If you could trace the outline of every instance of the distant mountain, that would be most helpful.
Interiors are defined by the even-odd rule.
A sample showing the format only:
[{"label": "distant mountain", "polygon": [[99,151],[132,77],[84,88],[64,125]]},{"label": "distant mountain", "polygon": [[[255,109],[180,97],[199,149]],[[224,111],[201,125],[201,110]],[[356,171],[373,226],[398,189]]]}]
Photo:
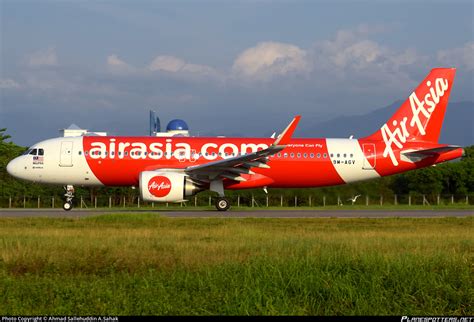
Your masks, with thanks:
[{"label": "distant mountain", "polygon": [[[360,138],[372,134],[377,130],[389,119],[402,103],[402,101],[397,101],[390,105],[363,115],[345,116],[338,117],[328,121],[307,125],[301,124],[300,135],[304,137],[325,137],[344,138],[352,135],[356,138]],[[468,102],[457,102],[449,103],[446,112],[440,139],[440,143],[444,143],[465,146],[474,145],[474,102],[466,101]]]}]

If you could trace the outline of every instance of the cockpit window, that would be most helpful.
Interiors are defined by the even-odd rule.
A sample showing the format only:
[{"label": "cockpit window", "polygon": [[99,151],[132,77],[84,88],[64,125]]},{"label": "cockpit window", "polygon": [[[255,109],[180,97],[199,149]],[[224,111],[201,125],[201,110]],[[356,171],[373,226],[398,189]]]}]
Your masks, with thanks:
[{"label": "cockpit window", "polygon": [[38,154],[39,156],[43,156],[44,154],[44,149],[38,149]]},{"label": "cockpit window", "polygon": [[31,149],[29,149],[25,151],[22,155],[26,155],[31,154],[29,153],[33,150]]},{"label": "cockpit window", "polygon": [[37,155],[37,150],[39,149],[32,149],[30,153],[28,154],[33,155]]}]

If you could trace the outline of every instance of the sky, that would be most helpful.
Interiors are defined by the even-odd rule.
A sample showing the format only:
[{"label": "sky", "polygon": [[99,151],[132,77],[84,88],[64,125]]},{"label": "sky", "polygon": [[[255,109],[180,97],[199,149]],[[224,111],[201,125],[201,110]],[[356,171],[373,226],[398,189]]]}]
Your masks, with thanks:
[{"label": "sky", "polygon": [[59,135],[58,130],[74,123],[89,130],[104,131],[114,135],[146,135],[148,131],[148,110],[156,110],[163,125],[175,118],[185,119],[193,135],[267,136],[284,128],[294,115],[302,114],[301,123],[306,126],[341,115],[359,115],[387,106],[397,100],[405,99],[433,67],[457,67],[457,73],[450,101],[474,101],[474,5],[472,1],[192,1],[48,1],[0,0],[0,128],[5,127],[15,143],[25,145]]}]

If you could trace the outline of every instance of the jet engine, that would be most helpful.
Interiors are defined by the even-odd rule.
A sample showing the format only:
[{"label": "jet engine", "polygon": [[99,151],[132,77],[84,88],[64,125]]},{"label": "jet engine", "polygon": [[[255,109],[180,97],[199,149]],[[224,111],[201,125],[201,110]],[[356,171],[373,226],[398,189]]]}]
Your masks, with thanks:
[{"label": "jet engine", "polygon": [[144,171],[140,173],[139,182],[141,198],[145,201],[164,202],[178,202],[185,201],[187,197],[192,196],[204,189],[200,187],[195,183],[184,173],[159,171]]}]

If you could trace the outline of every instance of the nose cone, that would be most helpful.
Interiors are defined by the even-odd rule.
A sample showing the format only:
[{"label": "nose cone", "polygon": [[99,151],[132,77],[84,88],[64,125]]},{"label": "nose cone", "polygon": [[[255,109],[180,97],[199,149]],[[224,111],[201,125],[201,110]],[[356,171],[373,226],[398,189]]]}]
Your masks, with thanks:
[{"label": "nose cone", "polygon": [[19,172],[20,174],[19,167],[19,160],[16,158],[9,162],[6,168],[7,171],[11,176],[19,178]]}]

